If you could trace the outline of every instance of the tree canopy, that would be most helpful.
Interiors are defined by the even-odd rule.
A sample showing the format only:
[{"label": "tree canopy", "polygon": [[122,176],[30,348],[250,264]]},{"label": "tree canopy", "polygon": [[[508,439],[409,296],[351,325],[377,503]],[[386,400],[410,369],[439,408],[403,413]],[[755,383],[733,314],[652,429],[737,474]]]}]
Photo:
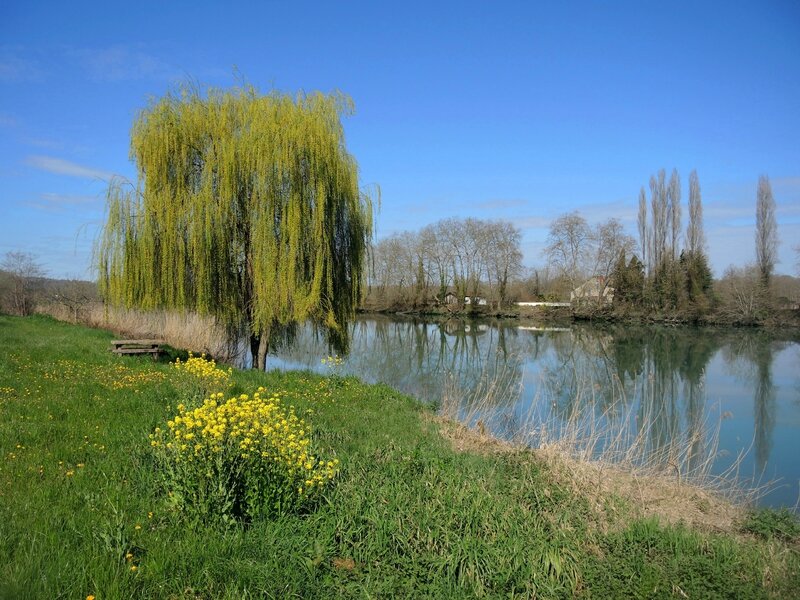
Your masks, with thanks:
[{"label": "tree canopy", "polygon": [[136,118],[131,132],[131,157],[137,168],[136,184],[113,180],[108,188],[108,217],[98,248],[99,287],[110,303],[147,309],[171,308],[213,315],[235,335],[250,334],[255,366],[263,367],[271,331],[277,325],[287,325],[309,319],[324,328],[335,346],[347,346],[347,327],[359,300],[366,249],[372,230],[372,199],[359,189],[358,165],[345,146],[341,117],[352,112],[352,101],[344,95],[260,93],[249,87],[227,91],[182,89],[152,101]]}]

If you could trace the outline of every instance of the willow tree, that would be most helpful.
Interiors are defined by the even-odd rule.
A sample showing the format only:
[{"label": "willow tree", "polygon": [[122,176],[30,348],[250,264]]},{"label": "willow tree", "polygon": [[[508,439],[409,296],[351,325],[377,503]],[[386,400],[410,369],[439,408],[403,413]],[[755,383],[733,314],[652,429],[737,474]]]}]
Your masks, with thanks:
[{"label": "willow tree", "polygon": [[278,328],[309,320],[325,330],[332,345],[342,350],[347,344],[347,325],[360,298],[365,255],[372,228],[372,204],[369,195],[359,190],[357,161],[346,151],[341,117],[352,112],[352,101],[343,95],[301,94],[294,97],[275,92],[262,96],[253,88],[222,91],[181,90],[152,101],[136,118],[131,133],[131,156],[138,169],[135,185],[113,180],[108,189],[108,217],[98,249],[99,286],[109,303],[148,310],[162,308],[194,311],[215,317],[234,336],[249,335],[254,367],[264,369],[271,334]]}]

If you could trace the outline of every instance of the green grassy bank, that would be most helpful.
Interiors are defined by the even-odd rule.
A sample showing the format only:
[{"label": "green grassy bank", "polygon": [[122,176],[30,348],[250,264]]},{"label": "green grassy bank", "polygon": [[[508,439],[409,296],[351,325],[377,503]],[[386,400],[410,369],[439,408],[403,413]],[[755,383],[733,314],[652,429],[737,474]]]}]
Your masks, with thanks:
[{"label": "green grassy bank", "polygon": [[384,386],[366,386],[352,379],[301,374],[233,372],[231,394],[249,393],[259,386],[278,392],[312,423],[315,446],[340,460],[340,473],[313,511],[235,525],[194,522],[172,507],[161,486],[148,435],[171,419],[185,392],[169,364],[133,357],[116,357],[108,351],[111,334],[41,318],[0,317],[0,598],[198,598],[467,597],[706,598],[795,597],[800,586],[800,561],[795,528],[772,527],[762,518],[760,535],[702,532],[631,517],[635,513],[624,499],[606,497],[604,510],[564,484],[547,465],[528,452],[476,453],[457,450],[439,431],[440,426],[417,402]]}]

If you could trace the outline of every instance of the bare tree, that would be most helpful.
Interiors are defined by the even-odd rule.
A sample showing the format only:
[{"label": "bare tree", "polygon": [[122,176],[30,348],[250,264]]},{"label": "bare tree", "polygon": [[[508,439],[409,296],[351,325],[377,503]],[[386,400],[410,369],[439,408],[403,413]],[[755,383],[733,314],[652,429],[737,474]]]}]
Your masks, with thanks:
[{"label": "bare tree", "polygon": [[689,179],[689,220],[687,228],[687,244],[689,252],[694,256],[704,251],[705,245],[701,191],[698,176],[696,170],[692,170]]},{"label": "bare tree", "polygon": [[393,234],[377,243],[372,250],[372,268],[370,274],[370,285],[377,288],[378,294],[383,301],[388,304],[416,302],[420,300],[420,295],[424,294],[426,276],[422,262],[421,247],[418,234],[406,231]]},{"label": "bare tree", "polygon": [[650,235],[648,237],[651,272],[655,267],[658,262],[656,238],[659,234],[658,227],[660,222],[658,196],[657,181],[655,176],[651,175],[649,180],[651,219]]},{"label": "bare tree", "polygon": [[650,182],[652,217],[651,251],[650,252],[653,269],[657,269],[665,258],[668,222],[667,196],[665,182],[665,172],[662,168],[656,176],[651,176]]},{"label": "bare tree", "polygon": [[757,193],[756,222],[756,232],[755,236],[756,248],[756,264],[760,274],[762,284],[768,288],[777,258],[777,249],[778,245],[777,226],[775,216],[775,204],[769,180],[765,174],[759,177]]},{"label": "bare tree", "polygon": [[486,223],[477,219],[467,218],[464,222],[464,236],[461,240],[461,246],[464,252],[466,268],[465,272],[469,295],[473,297],[478,296],[480,283],[486,270],[486,266],[484,259],[487,253],[485,249],[487,245],[486,232]]},{"label": "bare tree", "polygon": [[496,221],[487,223],[486,228],[486,255],[484,261],[487,266],[487,275],[491,288],[492,280],[494,280],[497,299],[499,305],[505,304],[507,300],[509,279],[518,276],[522,273],[522,254],[520,249],[521,231],[508,221]]},{"label": "bare tree", "polygon": [[428,225],[420,233],[421,241],[427,260],[427,267],[429,276],[438,286],[438,297],[443,299],[453,279],[452,269],[453,259],[450,247],[447,242],[442,221],[433,225]]},{"label": "bare tree", "polygon": [[0,266],[6,273],[8,282],[7,303],[13,313],[24,316],[32,314],[35,307],[35,301],[41,279],[45,276],[46,272],[38,262],[33,254],[25,252],[13,252],[7,252]]},{"label": "bare tree", "polygon": [[546,248],[544,252],[551,266],[570,283],[573,290],[580,280],[590,274],[594,238],[593,233],[585,219],[576,212],[572,212],[561,216],[551,224]]},{"label": "bare tree", "polygon": [[764,287],[759,283],[760,275],[759,269],[751,264],[742,268],[738,268],[731,266],[726,270],[718,285],[723,301],[721,313],[736,322],[747,324],[757,323],[763,315],[764,299]]},{"label": "bare tree", "polygon": [[667,190],[667,206],[671,236],[670,252],[673,261],[677,259],[678,253],[678,247],[681,225],[681,190],[680,181],[677,169],[673,169],[669,182]]},{"label": "bare tree", "polygon": [[93,303],[99,300],[96,284],[92,282],[73,279],[61,281],[54,285],[47,297],[49,301],[60,306],[68,313],[70,320],[74,323],[79,322],[82,312]]},{"label": "bare tree", "polygon": [[456,218],[449,218],[439,222],[439,234],[447,249],[447,253],[449,258],[453,284],[457,298],[461,302],[466,295],[470,271],[470,251],[468,242],[466,241],[467,233],[464,221]]},{"label": "bare tree", "polygon": [[795,265],[799,276],[800,274],[800,244],[799,244],[793,248],[796,254],[796,263]]},{"label": "bare tree", "polygon": [[639,199],[638,228],[641,252],[642,258],[642,262],[649,272],[649,267],[648,260],[650,257],[648,250],[648,237],[647,214],[647,209],[646,196],[644,188],[643,186],[640,190]]},{"label": "bare tree", "polygon": [[596,245],[596,256],[594,274],[603,276],[603,288],[607,287],[612,273],[621,255],[631,254],[635,247],[635,240],[625,232],[621,222],[614,217],[597,227],[595,235]]}]

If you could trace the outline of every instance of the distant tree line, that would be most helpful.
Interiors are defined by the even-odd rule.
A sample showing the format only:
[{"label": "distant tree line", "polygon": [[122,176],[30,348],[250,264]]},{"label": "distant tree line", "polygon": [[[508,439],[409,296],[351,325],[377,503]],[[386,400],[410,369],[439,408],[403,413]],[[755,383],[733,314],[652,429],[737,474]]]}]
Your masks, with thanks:
[{"label": "distant tree line", "polygon": [[87,308],[98,299],[96,285],[92,282],[73,279],[47,279],[47,272],[33,253],[18,251],[9,251],[0,260],[0,313],[22,316],[28,316],[37,312],[58,313],[73,322],[78,322]]},{"label": "distant tree line", "polygon": [[509,284],[522,275],[521,231],[509,221],[449,218],[427,226],[416,232],[407,231],[391,235],[374,244],[371,250],[368,305],[377,308],[417,308],[433,304],[443,304],[448,293],[453,294],[456,304],[463,305],[466,299],[484,298],[498,308],[509,301]]},{"label": "distant tree line", "polygon": [[602,289],[613,285],[616,310],[632,309],[681,310],[697,315],[706,313],[713,304],[712,284],[713,280],[705,250],[700,183],[695,170],[689,176],[689,217],[686,232],[682,235],[681,183],[677,170],[673,170],[668,182],[663,169],[649,179],[649,201],[644,188],[640,189],[637,221],[639,237],[638,246],[633,238],[625,233],[620,222],[612,218],[592,229],[578,213],[570,213],[555,220],[551,226],[545,255],[551,268],[556,268],[572,289],[591,276],[597,277]]},{"label": "distant tree line", "polygon": [[[669,176],[662,168],[639,190],[637,224],[638,240],[628,234],[619,219],[612,218],[592,226],[576,211],[559,216],[552,223],[543,253],[547,261],[543,268],[522,268],[521,231],[508,221],[449,218],[416,230],[393,234],[372,245],[370,252],[367,298],[363,304],[367,309],[408,310],[453,302],[461,307],[477,298],[485,299],[491,308],[499,308],[515,300],[568,300],[586,281],[593,281],[587,301],[575,306],[578,312],[611,314],[624,318],[636,315],[658,318],[756,323],[771,317],[775,308],[796,306],[796,283],[785,277],[774,278],[778,242],[774,200],[768,178],[760,177],[756,197],[755,264],[727,270],[721,281],[714,282],[707,255],[701,186],[696,170],[688,178],[688,200],[684,207],[680,175],[675,168]],[[605,298],[613,287],[613,303],[591,302]]]},{"label": "distant tree line", "polygon": [[[638,244],[624,232],[619,222],[613,218],[593,228],[576,212],[562,215],[551,224],[547,245],[544,252],[549,270],[557,275],[554,285],[563,299],[569,290],[591,277],[598,279],[599,301],[606,287],[614,287],[613,313],[624,316],[633,313],[671,316],[683,320],[706,319],[751,323],[761,322],[773,315],[776,308],[796,307],[797,299],[792,285],[782,276],[777,283],[774,274],[778,244],[775,203],[768,177],[759,177],[756,198],[755,263],[742,267],[729,267],[721,280],[715,283],[709,265],[703,221],[702,193],[696,170],[689,175],[688,220],[684,231],[682,222],[681,181],[676,169],[667,180],[665,169],[661,170],[649,179],[649,197],[643,186],[639,192],[637,227]],[[583,308],[595,312],[603,303],[599,302]]]}]

